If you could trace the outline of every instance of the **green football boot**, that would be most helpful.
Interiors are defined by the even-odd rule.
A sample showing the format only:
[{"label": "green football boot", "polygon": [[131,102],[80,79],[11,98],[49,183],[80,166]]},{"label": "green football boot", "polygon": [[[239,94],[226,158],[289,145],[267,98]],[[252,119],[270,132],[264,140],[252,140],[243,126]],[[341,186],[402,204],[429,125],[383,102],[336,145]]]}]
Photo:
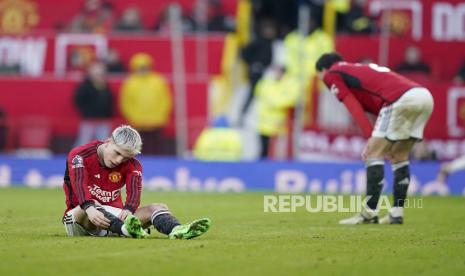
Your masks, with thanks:
[{"label": "green football boot", "polygon": [[126,229],[130,235],[134,238],[143,238],[147,237],[147,234],[142,227],[142,225],[139,219],[133,215],[128,215],[125,220],[124,223]]},{"label": "green football boot", "polygon": [[208,218],[203,218],[194,221],[188,224],[184,224],[174,227],[169,235],[170,240],[171,239],[191,239],[202,235],[208,231],[211,225],[211,220]]}]

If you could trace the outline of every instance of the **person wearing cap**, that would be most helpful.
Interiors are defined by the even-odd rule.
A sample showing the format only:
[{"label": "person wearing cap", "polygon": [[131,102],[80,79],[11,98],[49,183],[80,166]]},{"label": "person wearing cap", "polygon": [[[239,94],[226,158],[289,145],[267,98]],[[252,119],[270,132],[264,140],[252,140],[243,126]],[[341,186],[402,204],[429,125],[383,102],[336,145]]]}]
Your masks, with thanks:
[{"label": "person wearing cap", "polygon": [[163,75],[158,73],[153,70],[154,62],[152,57],[146,53],[137,53],[131,58],[129,66],[131,71],[131,75],[122,83],[120,107],[123,117],[133,126],[139,131],[145,143],[145,153],[150,154],[161,154],[167,151],[160,146],[163,142],[163,128],[168,124],[173,107],[171,89]]}]

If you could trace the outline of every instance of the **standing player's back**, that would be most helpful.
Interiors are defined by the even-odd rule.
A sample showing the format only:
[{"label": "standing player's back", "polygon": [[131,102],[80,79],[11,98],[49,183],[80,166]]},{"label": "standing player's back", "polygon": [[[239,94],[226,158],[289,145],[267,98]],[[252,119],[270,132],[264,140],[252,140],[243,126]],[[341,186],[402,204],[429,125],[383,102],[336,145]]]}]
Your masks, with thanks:
[{"label": "standing player's back", "polygon": [[380,66],[376,64],[364,64],[340,62],[331,67],[331,72],[340,74],[349,88],[354,88],[381,98],[383,102],[389,104],[394,102],[407,91],[414,87],[421,87],[420,85],[396,73],[392,72],[389,68]]}]

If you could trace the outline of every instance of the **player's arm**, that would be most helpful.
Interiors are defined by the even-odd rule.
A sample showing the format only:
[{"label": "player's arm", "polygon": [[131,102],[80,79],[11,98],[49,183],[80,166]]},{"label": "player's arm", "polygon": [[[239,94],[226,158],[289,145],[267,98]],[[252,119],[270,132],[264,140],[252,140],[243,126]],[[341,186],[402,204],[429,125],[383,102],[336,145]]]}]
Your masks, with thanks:
[{"label": "player's arm", "polygon": [[366,138],[370,137],[373,129],[372,125],[368,119],[363,108],[359,102],[347,86],[342,78],[340,74],[331,72],[325,73],[324,81],[331,93],[335,95],[346,107],[350,113],[361,129],[363,134]]},{"label": "player's arm", "polygon": [[126,199],[125,204],[123,209],[129,211],[133,213],[137,210],[140,204],[140,200],[142,188],[142,168],[140,164],[137,160],[133,160],[133,165],[129,166],[128,171],[126,175]]},{"label": "player's arm", "polygon": [[79,203],[80,207],[84,210],[91,206],[95,206],[95,204],[90,193],[88,189],[88,174],[83,157],[79,155],[73,155],[68,158],[68,165],[70,176],[70,181]]},{"label": "player's arm", "polygon": [[99,211],[95,208],[95,204],[90,193],[88,189],[88,174],[86,166],[85,168],[85,163],[82,157],[78,155],[74,155],[69,157],[68,162],[68,168],[70,168],[70,181],[73,189],[78,200],[80,206],[87,214],[88,218],[90,222],[99,227],[105,228],[109,228],[109,220],[103,216],[105,215]]},{"label": "player's arm", "polygon": [[358,101],[353,94],[349,93],[343,100],[344,105],[346,106],[350,113],[361,129],[363,134],[366,138],[370,137],[373,129],[372,125],[368,119],[361,105]]}]

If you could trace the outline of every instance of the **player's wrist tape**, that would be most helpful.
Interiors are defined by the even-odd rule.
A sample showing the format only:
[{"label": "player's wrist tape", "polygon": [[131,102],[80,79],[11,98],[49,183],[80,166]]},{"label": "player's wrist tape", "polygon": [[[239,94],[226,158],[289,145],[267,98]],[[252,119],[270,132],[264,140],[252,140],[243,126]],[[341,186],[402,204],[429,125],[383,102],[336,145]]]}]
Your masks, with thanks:
[{"label": "player's wrist tape", "polygon": [[81,209],[85,210],[92,206],[96,207],[95,206],[95,202],[92,200],[88,200],[86,201],[85,201],[81,204],[80,205]]}]

